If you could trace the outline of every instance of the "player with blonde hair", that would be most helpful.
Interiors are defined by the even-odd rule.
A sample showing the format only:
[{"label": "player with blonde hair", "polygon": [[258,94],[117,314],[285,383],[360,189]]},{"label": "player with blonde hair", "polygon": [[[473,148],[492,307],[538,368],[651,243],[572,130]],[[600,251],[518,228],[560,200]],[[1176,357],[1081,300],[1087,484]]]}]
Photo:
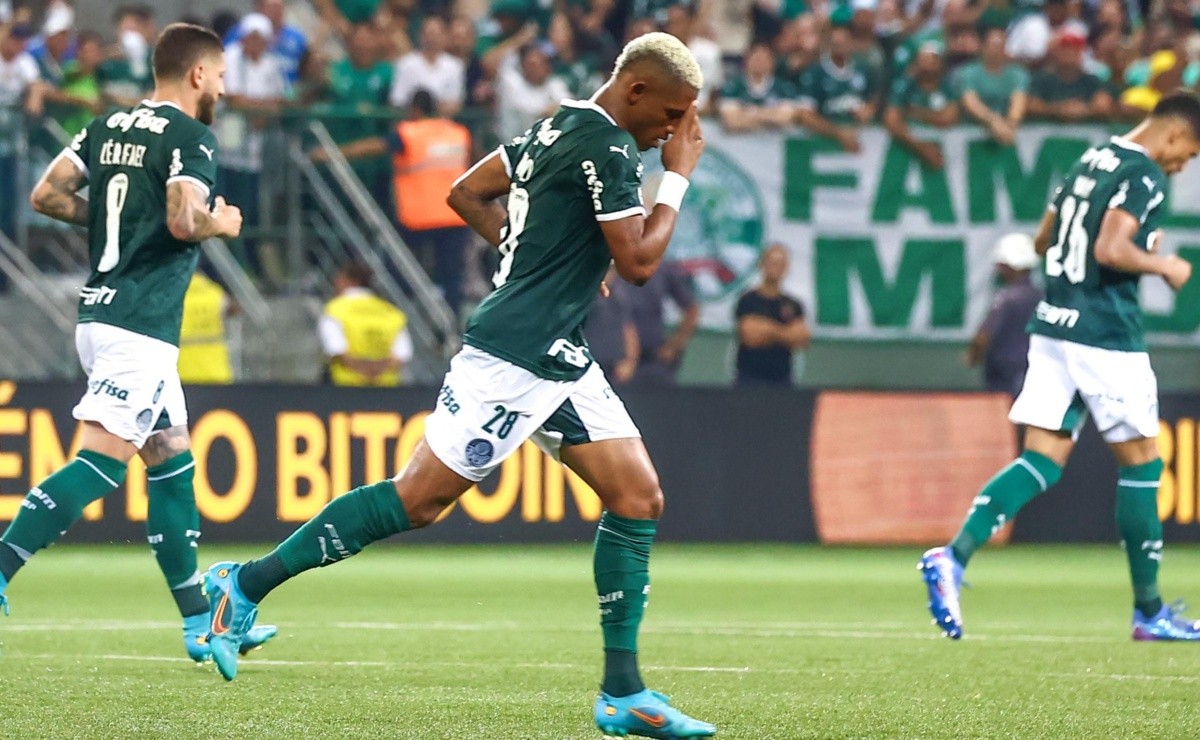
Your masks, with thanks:
[{"label": "player with blonde hair", "polygon": [[[664,499],[657,475],[635,424],[595,363],[583,335],[583,325],[611,262],[624,279],[642,285],[660,267],[688,182],[704,146],[694,101],[704,81],[695,59],[679,40],[656,32],[634,40],[623,50],[610,80],[590,100],[564,101],[558,111],[475,165],[455,183],[447,201],[501,256],[492,291],[468,320],[462,351],[453,359],[422,439],[404,469],[393,479],[359,488],[335,499],[266,557],[244,564],[218,563],[208,570],[208,592],[214,608],[211,642],[220,673],[231,681],[236,674],[239,639],[254,623],[258,603],[269,591],[300,572],[348,559],[373,541],[432,524],[443,511],[529,439],[580,475],[597,493],[604,506],[595,541],[594,570],[605,649],[605,672],[593,717],[606,735],[684,738],[713,736],[715,727],[686,716],[642,684],[637,661],[637,636],[649,590],[648,561]],[[641,152],[661,144],[665,174],[652,210],[646,211],[641,194]],[[507,194],[507,209],[496,201]]]}]

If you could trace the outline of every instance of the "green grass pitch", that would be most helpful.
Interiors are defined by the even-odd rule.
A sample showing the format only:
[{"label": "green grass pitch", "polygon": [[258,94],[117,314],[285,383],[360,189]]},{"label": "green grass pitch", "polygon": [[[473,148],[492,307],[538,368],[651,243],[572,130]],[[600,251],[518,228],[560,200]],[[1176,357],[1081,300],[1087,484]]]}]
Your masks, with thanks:
[{"label": "green grass pitch", "polygon": [[[0,621],[0,737],[351,737],[597,740],[590,714],[598,680],[600,641],[587,545],[565,547],[375,547],[349,563],[307,574],[271,595],[259,619],[281,625],[277,641],[243,661],[238,680],[226,685],[212,667],[196,668],[183,658],[175,611],[146,547],[60,546],[38,556],[9,590],[14,614]],[[1129,639],[1129,602],[1123,555],[1118,547],[1012,547],[981,552],[968,575],[976,587],[964,595],[967,638],[957,643],[938,637],[925,611],[915,549],[870,550],[750,546],[659,546],[652,562],[653,591],[640,645],[648,685],[670,694],[681,708],[720,726],[719,738],[799,738],[1196,737],[1200,732],[1200,644],[1135,644]],[[1167,596],[1200,595],[1200,549],[1168,548],[1163,576]],[[247,548],[204,547],[202,561],[256,554]]]}]

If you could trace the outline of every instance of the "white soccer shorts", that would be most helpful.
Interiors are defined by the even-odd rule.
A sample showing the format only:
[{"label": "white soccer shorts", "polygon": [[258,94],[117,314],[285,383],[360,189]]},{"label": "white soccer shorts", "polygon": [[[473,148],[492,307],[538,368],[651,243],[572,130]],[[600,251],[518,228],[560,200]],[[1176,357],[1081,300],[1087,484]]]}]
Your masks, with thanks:
[{"label": "white soccer shorts", "polygon": [[76,346],[81,364],[88,378],[88,389],[73,410],[74,419],[98,423],[109,432],[141,449],[148,437],[155,431],[171,426],[186,425],[188,420],[184,396],[178,372],[178,348],[166,342],[103,323],[90,322],[79,324],[76,329]]},{"label": "white soccer shorts", "polygon": [[529,438],[544,451],[557,459],[562,446],[613,439],[640,438],[640,432],[597,364],[593,363],[579,380],[551,381],[476,348],[466,346],[453,358],[433,411],[426,419],[425,438],[434,454],[451,469],[468,480],[481,481]]},{"label": "white soccer shorts", "polygon": [[1140,438],[1155,438],[1159,432],[1159,415],[1157,381],[1146,352],[1130,352],[1110,350],[1047,337],[1035,334],[1030,337],[1029,364],[1023,387],[1010,412],[1011,422],[1053,431],[1069,431],[1076,440],[1089,414],[1106,442],[1118,443]]}]

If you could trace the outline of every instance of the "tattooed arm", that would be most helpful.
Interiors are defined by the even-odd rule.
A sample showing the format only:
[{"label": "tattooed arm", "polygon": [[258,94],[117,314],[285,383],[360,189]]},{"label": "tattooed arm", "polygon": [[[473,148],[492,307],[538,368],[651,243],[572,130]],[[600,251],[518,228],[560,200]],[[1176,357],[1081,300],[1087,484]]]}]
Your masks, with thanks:
[{"label": "tattooed arm", "polygon": [[88,220],[89,206],[88,200],[78,195],[78,191],[87,185],[86,173],[80,170],[74,162],[66,156],[59,156],[50,165],[31,194],[30,201],[34,210],[57,220],[86,227]]},{"label": "tattooed arm", "polygon": [[242,214],[238,207],[226,204],[223,198],[217,197],[215,207],[210,211],[205,196],[196,185],[185,180],[178,180],[167,184],[167,205],[166,222],[171,234],[177,239],[188,242],[199,242],[211,237],[234,238],[241,232]]}]

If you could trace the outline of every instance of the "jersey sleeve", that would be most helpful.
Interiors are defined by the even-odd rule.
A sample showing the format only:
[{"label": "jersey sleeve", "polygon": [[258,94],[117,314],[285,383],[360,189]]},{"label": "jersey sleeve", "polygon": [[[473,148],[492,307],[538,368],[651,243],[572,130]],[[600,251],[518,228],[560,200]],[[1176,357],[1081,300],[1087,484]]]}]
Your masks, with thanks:
[{"label": "jersey sleeve", "polygon": [[86,177],[89,173],[90,151],[89,124],[78,133],[60,155],[71,161],[80,172]]},{"label": "jersey sleeve", "polygon": [[217,141],[213,133],[206,127],[177,141],[178,145],[171,150],[166,185],[176,182],[190,182],[201,190],[207,199],[215,185],[217,165]]},{"label": "jersey sleeve", "polygon": [[580,166],[580,183],[588,192],[593,205],[597,222],[613,221],[637,215],[646,215],[641,192],[642,166],[636,144],[628,134],[621,132],[615,135],[595,136],[595,145],[586,155]]},{"label": "jersey sleeve", "polygon": [[1138,168],[1130,171],[1118,186],[1108,205],[1108,209],[1119,208],[1126,211],[1138,219],[1139,223],[1144,222],[1151,211],[1165,199],[1164,182],[1148,169]]}]

